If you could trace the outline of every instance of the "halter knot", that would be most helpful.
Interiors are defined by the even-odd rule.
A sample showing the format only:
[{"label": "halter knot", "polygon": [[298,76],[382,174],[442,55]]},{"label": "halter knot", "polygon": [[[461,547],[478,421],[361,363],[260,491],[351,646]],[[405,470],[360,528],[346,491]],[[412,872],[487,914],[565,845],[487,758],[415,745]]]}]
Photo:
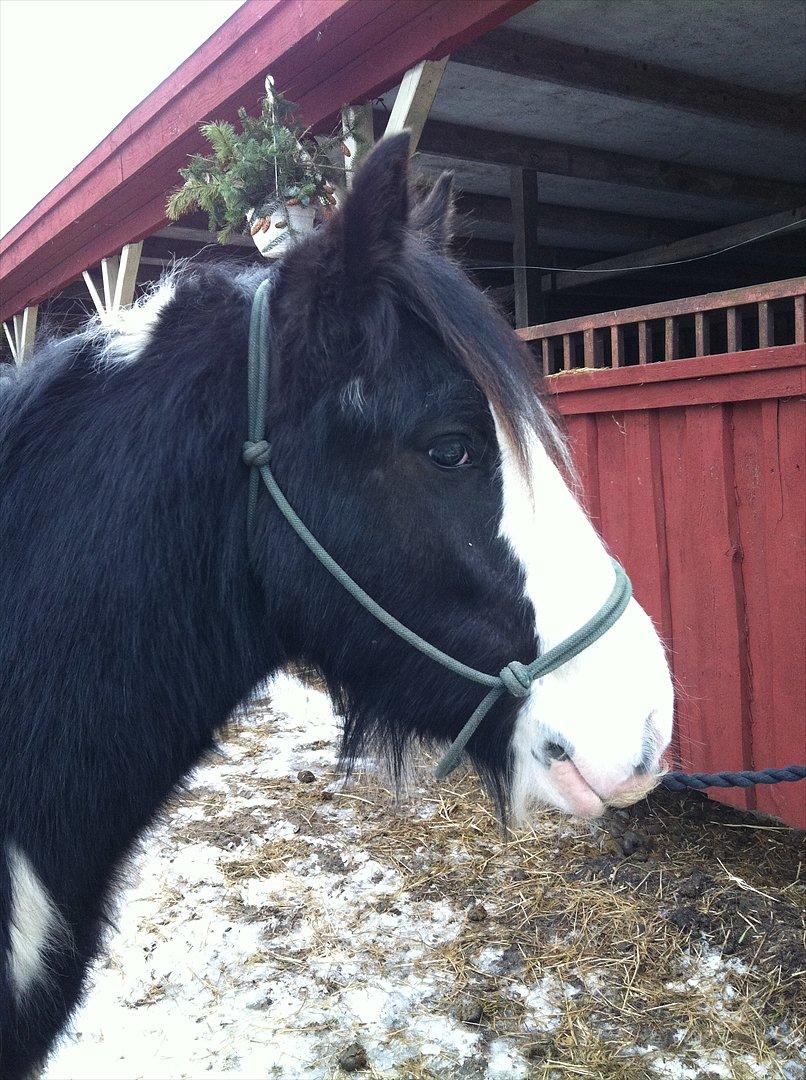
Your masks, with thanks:
[{"label": "halter knot", "polygon": [[532,678],[526,665],[518,661],[513,661],[501,670],[499,677],[505,688],[512,696],[520,698],[528,696],[531,690]]},{"label": "halter knot", "polygon": [[242,452],[242,458],[246,465],[250,467],[260,467],[269,464],[271,448],[269,443],[265,440],[249,441],[244,442]]}]

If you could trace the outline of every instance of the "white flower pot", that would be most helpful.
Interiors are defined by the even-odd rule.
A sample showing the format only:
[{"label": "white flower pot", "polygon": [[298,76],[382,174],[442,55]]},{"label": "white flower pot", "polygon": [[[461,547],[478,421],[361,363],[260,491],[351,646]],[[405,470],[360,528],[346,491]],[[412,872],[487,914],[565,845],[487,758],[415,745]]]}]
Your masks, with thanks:
[{"label": "white flower pot", "polygon": [[[316,205],[295,205],[274,211],[269,219],[268,226],[253,233],[252,237],[260,253],[267,258],[275,258],[283,254],[294,241],[313,231]],[[255,220],[255,211],[251,210],[247,216],[247,220],[251,225]]]}]

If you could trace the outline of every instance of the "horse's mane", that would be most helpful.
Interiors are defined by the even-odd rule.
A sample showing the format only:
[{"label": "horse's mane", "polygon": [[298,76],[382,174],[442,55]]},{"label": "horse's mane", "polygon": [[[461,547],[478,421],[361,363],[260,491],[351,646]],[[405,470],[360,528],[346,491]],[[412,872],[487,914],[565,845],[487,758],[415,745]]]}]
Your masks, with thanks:
[{"label": "horse's mane", "polygon": [[[526,429],[533,429],[557,463],[570,470],[566,443],[542,388],[535,361],[527,345],[516,337],[494,304],[470,281],[456,262],[435,251],[419,234],[411,233],[402,256],[380,285],[375,315],[361,320],[359,347],[379,365],[389,362],[399,335],[401,312],[407,311],[425,324],[440,339],[487,398],[520,456],[525,460]],[[66,365],[82,354],[93,369],[135,361],[159,332],[162,316],[178,303],[194,307],[202,294],[209,297],[212,290],[249,299],[269,271],[263,266],[251,267],[223,262],[209,264],[186,259],[177,262],[130,307],[109,318],[91,317],[83,329],[63,340],[46,340],[18,376],[12,367],[8,378],[0,379],[0,432],[3,428],[3,415],[14,409],[15,399],[37,397]],[[286,342],[310,340],[311,326],[299,325],[310,310],[291,304],[283,309]],[[317,334],[317,346],[327,351],[330,335]],[[318,267],[312,266],[309,280],[316,280]],[[305,244],[315,261],[317,248]],[[275,271],[283,279],[283,264]],[[326,247],[320,258],[328,258]]]}]

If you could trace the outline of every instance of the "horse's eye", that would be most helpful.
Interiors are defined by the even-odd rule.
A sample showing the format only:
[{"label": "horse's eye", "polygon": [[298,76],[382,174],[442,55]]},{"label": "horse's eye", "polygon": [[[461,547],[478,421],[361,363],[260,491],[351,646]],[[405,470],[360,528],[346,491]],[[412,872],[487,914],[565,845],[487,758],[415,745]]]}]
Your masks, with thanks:
[{"label": "horse's eye", "polygon": [[442,437],[434,442],[429,449],[428,454],[433,463],[444,469],[455,469],[470,465],[473,461],[473,454],[472,449],[465,439],[459,436],[452,435]]}]

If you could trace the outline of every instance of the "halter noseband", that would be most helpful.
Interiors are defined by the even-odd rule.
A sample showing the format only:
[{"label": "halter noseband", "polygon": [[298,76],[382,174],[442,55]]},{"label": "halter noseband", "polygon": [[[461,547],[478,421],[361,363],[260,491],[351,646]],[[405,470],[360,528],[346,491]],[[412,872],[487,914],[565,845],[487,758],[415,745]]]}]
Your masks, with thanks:
[{"label": "halter noseband", "polygon": [[625,610],[632,595],[631,583],[622,567],[614,561],[615,584],[606,602],[592,618],[567,638],[527,665],[515,660],[506,665],[497,676],[487,674],[452,658],[405,626],[370,597],[318,542],[298,516],[278,485],[269,465],[271,447],[265,436],[270,366],[270,295],[273,281],[270,277],[261,282],[255,294],[251,311],[248,360],[248,394],[249,438],[243,445],[243,460],[250,469],[247,524],[248,534],[252,535],[261,478],[281,513],[297,535],[324,567],[371,615],[408,644],[452,672],[488,688],[487,693],[447,750],[436,770],[436,777],[444,778],[456,768],[468,742],[492,707],[505,692],[519,699],[529,694],[533,682],[558,668],[585,650],[612,627]]}]

